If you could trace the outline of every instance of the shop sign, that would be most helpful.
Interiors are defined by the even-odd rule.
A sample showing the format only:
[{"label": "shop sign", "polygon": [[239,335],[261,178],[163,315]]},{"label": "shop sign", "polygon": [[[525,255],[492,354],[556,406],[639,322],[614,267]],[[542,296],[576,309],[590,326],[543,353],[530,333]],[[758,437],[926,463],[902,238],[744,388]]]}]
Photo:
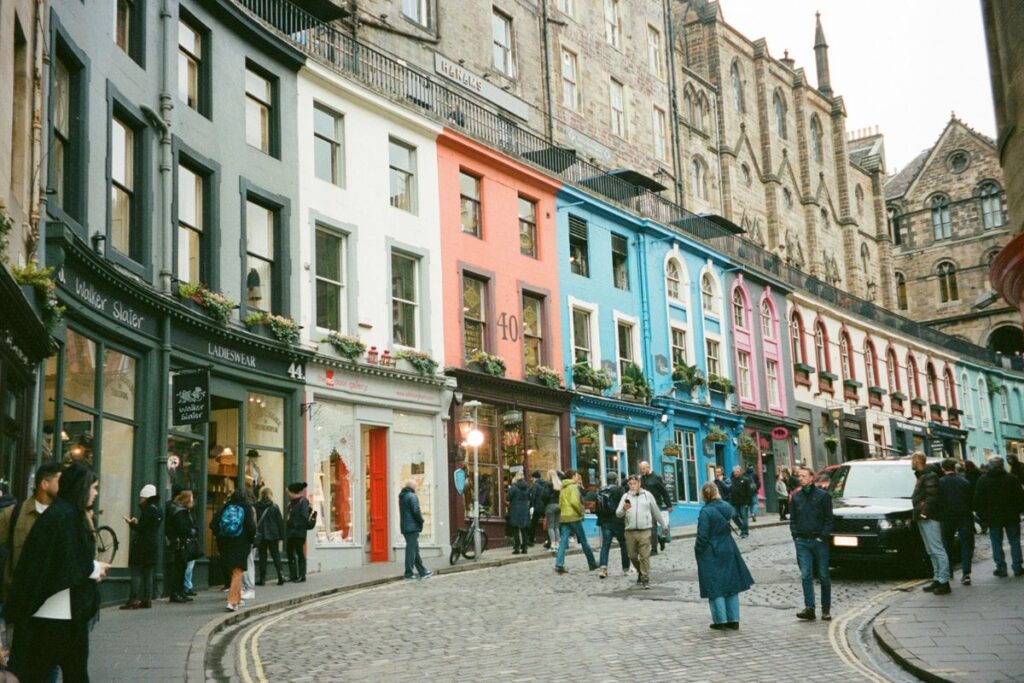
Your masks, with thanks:
[{"label": "shop sign", "polygon": [[215,362],[245,370],[255,370],[299,381],[305,379],[305,364],[273,353],[257,352],[231,343],[227,340],[208,337],[193,328],[174,326],[171,335],[172,345],[177,349],[184,349]]},{"label": "shop sign", "polygon": [[484,78],[435,52],[435,72],[447,79],[456,83],[476,94],[485,98],[510,113],[524,120],[528,119],[529,109],[526,102],[491,83]]},{"label": "shop sign", "polygon": [[927,434],[926,428],[910,423],[894,421],[895,428],[904,431],[923,436]]},{"label": "shop sign", "polygon": [[774,440],[786,440],[789,436],[789,432],[787,428],[783,426],[777,426],[772,430],[771,435]]},{"label": "shop sign", "polygon": [[625,434],[612,434],[612,446],[613,450],[620,451],[627,451],[627,440]]},{"label": "shop sign", "polygon": [[463,495],[465,488],[467,475],[465,469],[459,468],[453,472],[453,479],[455,488],[458,495]]},{"label": "shop sign", "polygon": [[210,409],[209,374],[205,370],[196,372],[182,372],[174,375],[172,381],[173,413],[172,424],[176,426],[208,422]]},{"label": "shop sign", "polygon": [[158,333],[158,324],[155,315],[142,311],[126,302],[112,289],[103,284],[86,280],[66,265],[58,271],[57,278],[62,290],[72,295],[88,309],[94,310],[124,326],[155,337]]}]

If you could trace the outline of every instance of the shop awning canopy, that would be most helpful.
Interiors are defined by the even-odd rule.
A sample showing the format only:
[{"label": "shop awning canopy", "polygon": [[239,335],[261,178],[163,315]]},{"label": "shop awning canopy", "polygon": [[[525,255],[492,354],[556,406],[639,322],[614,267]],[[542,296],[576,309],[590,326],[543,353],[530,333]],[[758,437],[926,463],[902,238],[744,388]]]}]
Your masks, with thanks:
[{"label": "shop awning canopy", "polygon": [[577,162],[577,156],[575,150],[556,146],[552,146],[539,150],[523,153],[524,157],[543,167],[558,173],[562,172]]},{"label": "shop awning canopy", "polygon": [[666,187],[650,177],[632,169],[618,169],[609,171],[600,175],[581,180],[580,184],[617,201],[624,202],[640,195],[647,191],[659,192],[665,190]]},{"label": "shop awning canopy", "polygon": [[724,236],[739,235],[746,232],[743,228],[722,216],[715,214],[704,213],[700,214],[689,214],[682,218],[671,222],[672,225],[680,228],[689,233],[706,240]]}]

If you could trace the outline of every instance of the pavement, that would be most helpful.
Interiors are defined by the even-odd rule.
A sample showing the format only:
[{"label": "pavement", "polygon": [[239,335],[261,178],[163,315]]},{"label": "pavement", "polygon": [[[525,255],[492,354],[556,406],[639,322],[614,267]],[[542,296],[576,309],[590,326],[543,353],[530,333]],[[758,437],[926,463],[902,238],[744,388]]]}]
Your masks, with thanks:
[{"label": "pavement", "polygon": [[[252,617],[333,594],[402,580],[404,568],[402,552],[397,552],[397,561],[309,574],[305,583],[288,583],[278,587],[274,581],[256,589],[257,596],[236,613],[225,613],[226,595],[219,587],[200,592],[190,604],[171,604],[165,599],[154,601],[152,609],[123,611],[112,605],[101,610],[100,620],[90,635],[90,678],[99,681],[207,681],[206,655],[211,639],[222,630]],[[448,574],[535,560],[553,561],[553,555],[537,544],[528,555],[513,555],[511,547],[486,550],[479,562],[462,559],[454,566],[449,565],[447,557],[423,558],[429,571]],[[673,539],[694,537],[696,529],[695,524],[672,528]],[[761,515],[758,522],[749,524],[752,529],[779,525],[777,515]],[[581,552],[571,545],[570,554]]]},{"label": "pavement", "polygon": [[951,584],[954,592],[945,596],[934,596],[917,589],[895,599],[874,622],[873,631],[880,645],[903,667],[916,676],[930,683],[995,683],[1024,682],[1024,577],[993,577],[994,563],[989,558],[974,562],[971,587],[959,585],[959,574]]}]

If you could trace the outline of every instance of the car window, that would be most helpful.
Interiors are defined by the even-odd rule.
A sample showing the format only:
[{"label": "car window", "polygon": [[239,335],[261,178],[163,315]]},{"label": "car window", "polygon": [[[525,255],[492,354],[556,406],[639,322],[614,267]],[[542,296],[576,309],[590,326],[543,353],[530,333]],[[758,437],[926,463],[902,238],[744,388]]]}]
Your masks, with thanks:
[{"label": "car window", "polygon": [[832,476],[829,491],[833,497],[900,498],[911,498],[916,480],[909,463],[905,466],[880,465],[842,466]]}]

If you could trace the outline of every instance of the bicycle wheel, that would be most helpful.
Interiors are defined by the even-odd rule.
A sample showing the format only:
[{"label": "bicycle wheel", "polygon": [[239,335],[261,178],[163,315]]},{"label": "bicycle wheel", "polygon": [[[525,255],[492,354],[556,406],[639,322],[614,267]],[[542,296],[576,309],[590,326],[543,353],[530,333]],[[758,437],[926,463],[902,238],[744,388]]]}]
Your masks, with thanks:
[{"label": "bicycle wheel", "polygon": [[[465,550],[463,552],[463,556],[467,559],[471,560],[476,558],[475,544],[472,535],[468,534],[467,533],[468,539]],[[487,533],[481,530],[480,534],[481,538],[481,553],[487,549],[488,543]]]},{"label": "bicycle wheel", "polygon": [[108,526],[101,526],[95,531],[96,547],[96,560],[109,564],[112,564],[116,555],[119,545],[117,537],[114,531]]},{"label": "bicycle wheel", "polygon": [[464,531],[460,530],[457,535],[456,539],[453,541],[449,561],[451,565],[454,565],[463,551]]}]

